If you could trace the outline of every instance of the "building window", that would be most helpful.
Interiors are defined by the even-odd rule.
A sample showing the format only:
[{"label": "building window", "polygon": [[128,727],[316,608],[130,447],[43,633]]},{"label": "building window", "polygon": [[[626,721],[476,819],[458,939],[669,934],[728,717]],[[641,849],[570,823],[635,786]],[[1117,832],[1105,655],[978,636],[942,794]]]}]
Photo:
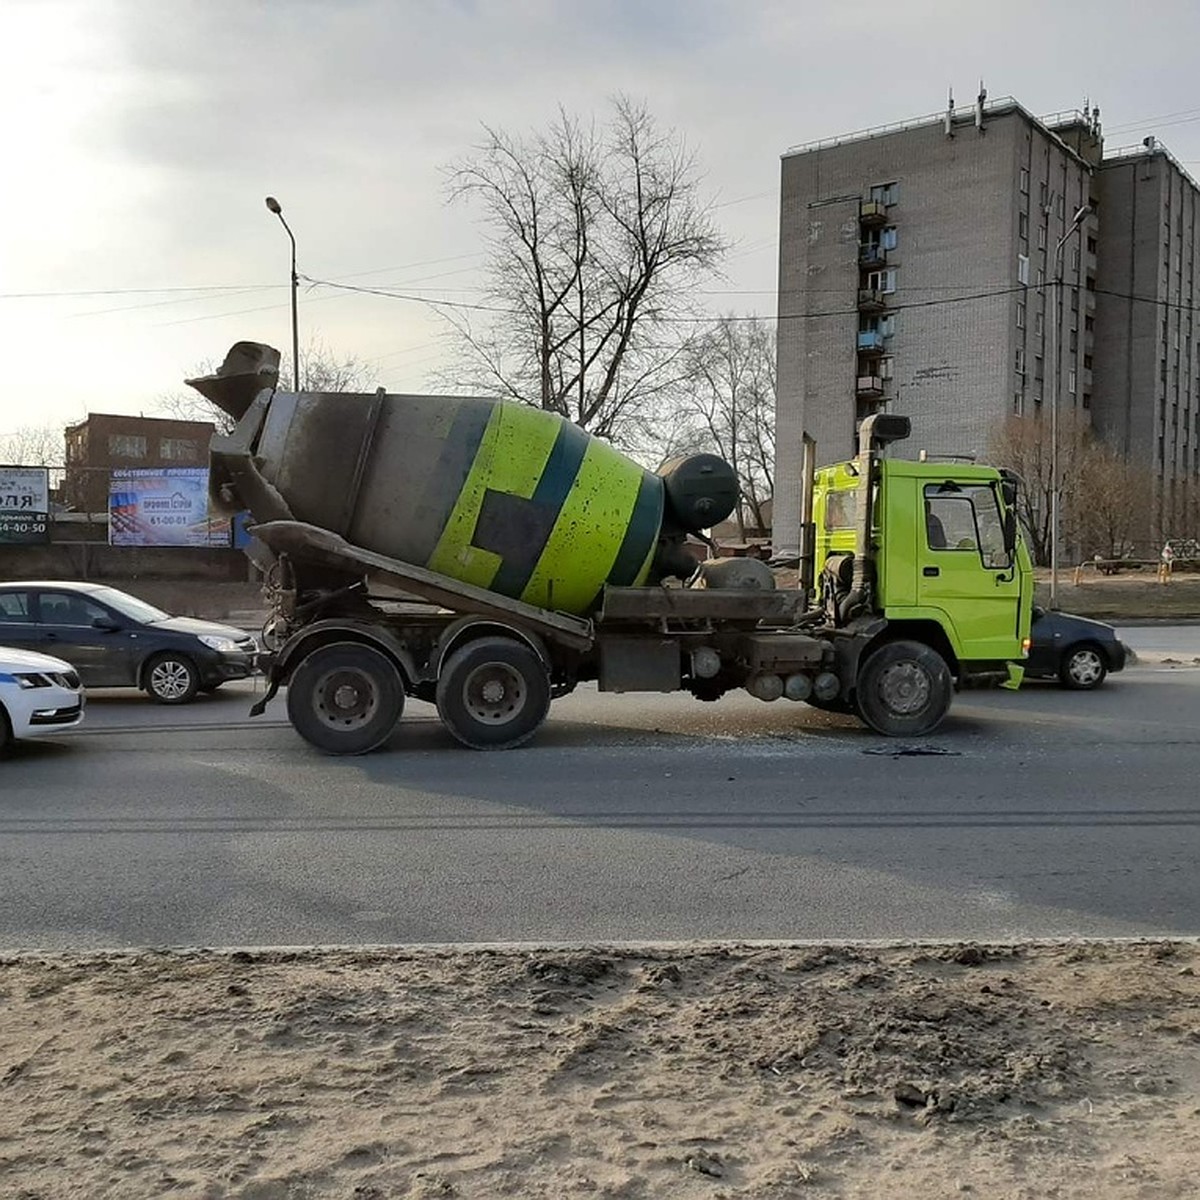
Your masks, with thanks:
[{"label": "building window", "polygon": [[1013,411],[1014,415],[1021,415],[1023,406],[1023,396],[1021,391],[1017,390],[1014,394],[1013,403]]},{"label": "building window", "polygon": [[1090,410],[1091,406],[1091,394],[1086,392],[1082,395],[1082,407],[1086,410]]},{"label": "building window", "polygon": [[1045,273],[1044,268],[1039,267],[1036,272],[1035,283],[1039,289],[1044,287],[1045,283]]},{"label": "building window", "polygon": [[1020,375],[1024,375],[1025,371],[1025,352],[1023,348],[1017,348],[1015,356],[1015,370]]},{"label": "building window", "polygon": [[1062,194],[1058,194],[1056,203],[1057,215],[1061,221],[1065,216],[1065,198]]},{"label": "building window", "polygon": [[1021,193],[1028,194],[1030,187],[1030,174],[1029,169],[1025,167],[1021,167],[1019,173],[1019,186]]},{"label": "building window", "polygon": [[1071,329],[1069,332],[1069,350],[1073,353],[1077,352],[1078,346],[1078,333],[1077,329]]},{"label": "building window", "polygon": [[1035,355],[1034,377],[1035,381],[1042,381],[1044,378],[1044,358],[1040,355]]},{"label": "building window", "polygon": [[1024,330],[1026,322],[1026,307],[1024,303],[1018,303],[1016,307],[1016,327]]},{"label": "building window", "polygon": [[869,272],[866,277],[866,287],[871,290],[887,294],[895,292],[896,288],[896,269],[890,269],[877,270]]},{"label": "building window", "polygon": [[111,458],[145,459],[147,450],[147,440],[145,436],[137,435],[108,435],[108,451]]},{"label": "building window", "polygon": [[1024,240],[1028,240],[1028,216],[1024,213],[1020,213],[1018,219],[1018,233],[1020,238]]},{"label": "building window", "polygon": [[1077,385],[1077,378],[1076,371],[1072,369],[1068,371],[1068,393],[1072,395],[1076,395]]},{"label": "building window", "polygon": [[877,369],[877,373],[880,379],[885,380],[889,380],[893,378],[894,372],[894,358],[890,356],[883,356],[878,360]]},{"label": "building window", "polygon": [[160,456],[163,461],[195,461],[198,456],[198,449],[196,441],[192,439],[176,438],[162,438],[160,442]]},{"label": "building window", "polygon": [[896,250],[898,245],[898,232],[896,226],[887,226],[882,231],[880,242],[881,247],[886,251]]},{"label": "building window", "polygon": [[1087,239],[1087,252],[1094,255],[1097,251],[1098,243],[1096,238],[1089,236]]},{"label": "building window", "polygon": [[1044,316],[1042,312],[1036,312],[1034,330],[1036,338],[1044,336]]},{"label": "building window", "polygon": [[1048,184],[1044,181],[1039,184],[1039,205],[1044,212],[1048,212]]},{"label": "building window", "polygon": [[1037,243],[1039,248],[1044,249],[1047,247],[1047,227],[1043,224],[1038,227]]},{"label": "building window", "polygon": [[1029,281],[1029,259],[1027,255],[1019,254],[1017,258],[1018,270],[1018,282],[1023,285],[1028,285]]},{"label": "building window", "polygon": [[896,204],[898,200],[898,184],[893,182],[875,185],[870,188],[869,199],[874,202],[888,206]]}]

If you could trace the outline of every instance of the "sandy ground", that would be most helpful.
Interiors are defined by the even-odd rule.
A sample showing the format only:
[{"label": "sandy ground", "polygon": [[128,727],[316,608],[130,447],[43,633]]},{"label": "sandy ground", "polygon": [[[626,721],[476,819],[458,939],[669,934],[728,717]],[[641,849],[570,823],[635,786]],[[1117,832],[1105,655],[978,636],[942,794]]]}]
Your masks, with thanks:
[{"label": "sandy ground", "polygon": [[1200,1183],[1200,944],[1189,941],[1018,946],[601,948],[593,950],[413,950],[213,952],[11,957],[0,962],[0,1194],[6,1197],[407,1198],[458,1197],[731,1198],[838,1197],[1196,1197]]}]

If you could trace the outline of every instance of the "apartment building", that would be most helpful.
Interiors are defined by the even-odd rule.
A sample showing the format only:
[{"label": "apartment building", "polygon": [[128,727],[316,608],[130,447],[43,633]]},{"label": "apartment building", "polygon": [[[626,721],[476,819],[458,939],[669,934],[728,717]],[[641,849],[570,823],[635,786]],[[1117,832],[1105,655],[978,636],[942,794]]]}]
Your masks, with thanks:
[{"label": "apartment building", "polygon": [[1098,265],[1097,346],[1094,359],[1093,426],[1099,436],[1134,462],[1152,469],[1156,482],[1157,536],[1196,536],[1200,505],[1200,314],[1200,190],[1182,166],[1152,136],[1139,145],[1106,153],[1096,176],[1104,220]]},{"label": "apartment building", "polygon": [[781,188],[779,387],[776,545],[783,553],[793,549],[798,515],[799,432],[815,436],[821,462],[852,454],[854,430],[860,418],[882,406],[913,417],[914,437],[894,450],[897,454],[984,455],[993,431],[1007,413],[1043,414],[1055,398],[1055,363],[1058,405],[1082,412],[1100,438],[1154,477],[1154,519],[1148,537],[1193,536],[1200,521],[1200,338],[1196,284],[1200,271],[1200,187],[1153,136],[1130,148],[1104,149],[1097,109],[1037,118],[1012,99],[987,102],[982,96],[968,112],[953,111],[799,147],[784,156]]},{"label": "apartment building", "polygon": [[1039,412],[1050,402],[1053,365],[1059,363],[1059,403],[1089,408],[1093,399],[1085,363],[1095,357],[1096,258],[1103,213],[1094,185],[1101,149],[1098,113],[1067,113],[1042,121],[1012,99],[989,102],[981,95],[975,106],[798,147],[783,156],[781,194],[776,511],[776,552],[794,552],[799,520],[799,449],[803,430],[815,438],[819,464],[851,456],[858,421],[882,407],[911,417],[914,436],[892,450],[898,455],[986,455],[989,440],[1007,415]]}]

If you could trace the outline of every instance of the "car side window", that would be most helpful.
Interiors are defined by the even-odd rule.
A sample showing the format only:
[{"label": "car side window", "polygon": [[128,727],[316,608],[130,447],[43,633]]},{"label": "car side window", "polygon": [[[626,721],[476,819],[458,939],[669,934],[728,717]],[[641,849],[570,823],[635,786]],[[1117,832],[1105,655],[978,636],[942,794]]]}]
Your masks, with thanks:
[{"label": "car side window", "polygon": [[40,624],[46,624],[88,627],[98,618],[110,618],[108,610],[83,596],[69,593],[42,592],[40,596]]},{"label": "car side window", "polygon": [[8,592],[0,594],[0,623],[27,623],[29,619],[29,594],[24,592]]}]

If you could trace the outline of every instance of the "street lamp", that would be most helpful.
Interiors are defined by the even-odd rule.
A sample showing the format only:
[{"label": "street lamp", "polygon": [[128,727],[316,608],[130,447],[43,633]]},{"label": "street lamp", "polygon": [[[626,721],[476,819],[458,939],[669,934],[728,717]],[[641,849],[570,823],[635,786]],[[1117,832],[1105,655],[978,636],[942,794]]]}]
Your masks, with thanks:
[{"label": "street lamp", "polygon": [[264,201],[268,210],[277,216],[288,235],[291,245],[291,310],[293,357],[293,371],[294,391],[298,393],[300,389],[297,300],[298,278],[296,262],[296,240],[283,214],[281,205],[275,197],[267,196]]},{"label": "street lamp", "polygon": [[1093,211],[1092,204],[1084,204],[1075,214],[1070,227],[1057,243],[1054,256],[1055,312],[1051,327],[1054,346],[1051,356],[1051,522],[1050,535],[1051,569],[1049,604],[1052,610],[1057,607],[1058,558],[1059,546],[1059,493],[1058,416],[1062,353],[1061,344],[1063,253],[1066,244],[1078,231],[1082,224]]}]

